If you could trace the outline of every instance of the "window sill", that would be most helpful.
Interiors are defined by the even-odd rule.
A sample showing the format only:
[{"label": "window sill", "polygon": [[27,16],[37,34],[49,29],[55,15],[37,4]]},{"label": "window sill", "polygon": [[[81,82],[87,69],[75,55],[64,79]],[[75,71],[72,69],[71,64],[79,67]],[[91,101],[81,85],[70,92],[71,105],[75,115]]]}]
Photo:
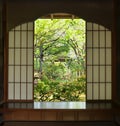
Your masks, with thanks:
[{"label": "window sill", "polygon": [[79,109],[83,110],[92,109],[111,109],[119,107],[119,106],[111,102],[99,102],[95,101],[97,102],[28,102],[30,103],[26,102],[12,102],[4,103],[3,106],[4,108],[11,109],[76,109],[80,110]]}]

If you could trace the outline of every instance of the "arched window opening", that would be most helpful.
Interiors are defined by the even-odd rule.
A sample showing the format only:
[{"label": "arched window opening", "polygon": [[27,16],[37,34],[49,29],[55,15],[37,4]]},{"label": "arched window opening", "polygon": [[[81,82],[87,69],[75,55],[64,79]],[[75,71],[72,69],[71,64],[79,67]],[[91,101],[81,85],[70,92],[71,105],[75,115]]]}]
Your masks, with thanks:
[{"label": "arched window opening", "polygon": [[[80,89],[79,84],[83,81],[85,85],[84,92],[85,95],[80,95],[83,101],[88,100],[112,100],[112,46],[111,31],[104,27],[99,24],[88,22],[71,15],[64,14],[64,18],[62,19],[63,14],[53,14],[42,18],[35,21],[35,27],[34,22],[30,22],[22,24],[16,27],[9,31],[8,54],[8,101],[32,101],[36,98],[40,99],[40,93],[35,93],[37,89],[41,92],[52,101],[53,97],[57,101],[77,101],[75,98],[79,96],[80,90],[75,92],[75,87]],[[69,93],[65,93],[72,99],[70,100],[61,96],[69,89]],[[52,86],[57,88],[53,88],[53,92],[49,90]],[[58,93],[54,92],[58,89]],[[35,87],[40,86],[39,89]],[[56,85],[62,85],[61,87]],[[63,93],[60,97],[60,95],[63,91]],[[60,26],[58,29],[58,24]],[[45,85],[47,83],[50,85]],[[72,94],[68,94],[72,92]],[[44,99],[40,101],[44,101]],[[40,34],[36,33],[39,32]],[[75,32],[75,34],[72,33]]]},{"label": "arched window opening", "polygon": [[52,15],[38,19],[35,22],[34,47],[34,95],[35,101],[85,101],[86,89],[86,65],[85,61],[86,57],[85,46],[85,38],[86,24],[84,20],[82,19],[77,18],[73,15],[67,14],[52,14]]}]

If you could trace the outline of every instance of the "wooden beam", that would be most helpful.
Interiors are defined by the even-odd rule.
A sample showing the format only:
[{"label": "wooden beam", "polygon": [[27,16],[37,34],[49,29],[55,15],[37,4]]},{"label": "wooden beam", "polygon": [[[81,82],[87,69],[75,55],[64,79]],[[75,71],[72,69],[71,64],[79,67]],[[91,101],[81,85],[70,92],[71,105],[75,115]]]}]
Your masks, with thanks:
[{"label": "wooden beam", "polygon": [[3,49],[4,51],[3,46],[3,27],[2,14],[2,0],[0,3],[1,4],[0,9],[0,101],[2,104],[3,96],[3,82],[4,84],[3,80],[4,76],[3,78],[3,70],[4,72],[3,67],[3,59],[4,55],[2,54],[4,53]]}]

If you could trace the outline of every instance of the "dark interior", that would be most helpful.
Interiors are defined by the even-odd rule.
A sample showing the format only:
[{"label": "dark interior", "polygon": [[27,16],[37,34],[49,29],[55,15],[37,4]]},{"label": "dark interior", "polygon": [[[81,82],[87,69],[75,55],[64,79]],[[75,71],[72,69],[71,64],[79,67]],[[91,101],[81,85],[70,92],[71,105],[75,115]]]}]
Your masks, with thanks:
[{"label": "dark interior", "polygon": [[[63,0],[65,1],[59,0],[5,0],[1,0],[0,3],[0,125],[9,126],[17,126],[21,125],[26,126],[30,126],[34,125],[36,126],[40,125],[47,126],[58,126],[62,125],[69,126],[75,125],[76,126],[80,125],[85,126],[93,125],[94,126],[116,126],[120,125],[120,67],[120,12],[120,1],[118,0]],[[84,20],[100,24],[104,26],[112,31],[113,44],[112,45],[114,52],[112,56],[113,60],[113,64],[114,64],[112,73],[114,73],[112,78],[113,80],[112,99],[109,103],[111,107],[107,106],[108,104],[105,102],[102,103],[98,101],[85,104],[89,105],[87,109],[59,109],[41,109],[37,110],[29,107],[29,103],[11,103],[15,104],[13,108],[9,108],[9,103],[7,103],[6,95],[7,95],[6,87],[5,83],[7,80],[5,75],[6,73],[6,68],[4,67],[5,57],[6,53],[4,49],[7,48],[6,46],[8,31],[18,25],[29,21],[33,21],[42,16],[47,15],[52,13],[69,13],[77,16],[84,19]],[[21,108],[22,104],[25,104],[26,108]],[[101,104],[104,104],[105,107],[101,108]],[[30,103],[32,107],[33,103]],[[97,108],[96,106],[97,103]]]}]

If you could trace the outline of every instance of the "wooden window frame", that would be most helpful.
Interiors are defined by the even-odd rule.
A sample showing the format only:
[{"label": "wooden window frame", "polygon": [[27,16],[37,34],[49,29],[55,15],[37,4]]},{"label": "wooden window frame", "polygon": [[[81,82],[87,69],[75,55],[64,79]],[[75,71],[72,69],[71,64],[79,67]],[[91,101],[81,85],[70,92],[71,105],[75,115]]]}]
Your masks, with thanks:
[{"label": "wooden window frame", "polygon": [[[112,57],[111,55],[112,59],[112,73],[115,73],[114,75],[112,74],[112,90],[111,94],[112,92],[112,97],[111,101],[115,101],[117,98],[116,87],[116,56],[115,58],[116,50],[115,35],[115,31],[114,33],[112,29],[111,33],[112,41],[111,45],[112,44],[111,46],[112,50]],[[4,23],[4,26],[6,30],[4,32],[5,43],[4,44],[4,101],[7,102],[8,100],[7,95],[8,97],[8,88],[7,84],[8,80],[7,77],[8,79],[8,71],[6,67],[8,63],[8,54],[7,56],[8,52],[8,34],[7,27],[5,27],[6,25],[6,23]],[[4,20],[6,19],[5,17]]]}]

